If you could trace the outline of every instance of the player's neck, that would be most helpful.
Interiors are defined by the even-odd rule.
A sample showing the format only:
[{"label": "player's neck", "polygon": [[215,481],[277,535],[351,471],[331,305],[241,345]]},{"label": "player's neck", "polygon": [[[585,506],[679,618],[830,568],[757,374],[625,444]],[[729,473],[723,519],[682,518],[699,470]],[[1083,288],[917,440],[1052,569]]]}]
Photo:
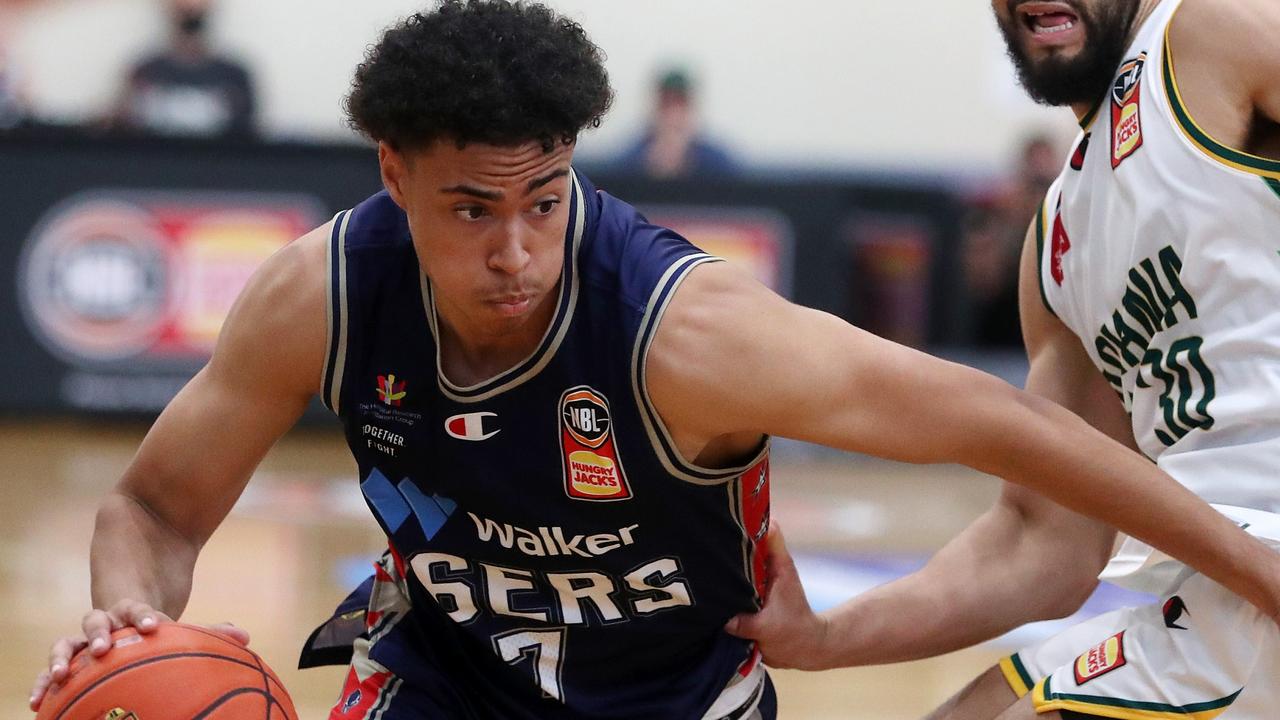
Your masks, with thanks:
[{"label": "player's neck", "polygon": [[[1125,40],[1126,47],[1132,44],[1137,34],[1145,24],[1155,10],[1164,0],[1140,0],[1139,5],[1129,29],[1128,35]],[[1081,103],[1074,103],[1070,106],[1076,117],[1078,122],[1082,122],[1097,106],[1096,101],[1092,100]]]},{"label": "player's neck", "polygon": [[559,302],[560,293],[558,289],[544,295],[539,305],[526,318],[505,323],[484,325],[472,322],[442,302],[437,308],[441,365],[446,378],[456,385],[467,386],[477,384],[494,377],[515,366],[533,353],[541,342],[547,331]]}]

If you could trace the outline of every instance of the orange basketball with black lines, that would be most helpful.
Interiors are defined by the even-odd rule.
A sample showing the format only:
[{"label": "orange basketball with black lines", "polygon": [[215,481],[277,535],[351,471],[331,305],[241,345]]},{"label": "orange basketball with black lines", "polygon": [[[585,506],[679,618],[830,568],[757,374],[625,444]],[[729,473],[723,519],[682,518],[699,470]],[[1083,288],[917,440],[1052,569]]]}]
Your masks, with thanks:
[{"label": "orange basketball with black lines", "polygon": [[131,628],[112,632],[113,647],[103,657],[94,657],[85,649],[70,661],[70,676],[61,684],[52,688],[42,703],[35,720],[298,720],[292,701],[276,675],[257,654],[229,638],[207,629],[180,623],[163,623],[153,632],[144,635]]}]

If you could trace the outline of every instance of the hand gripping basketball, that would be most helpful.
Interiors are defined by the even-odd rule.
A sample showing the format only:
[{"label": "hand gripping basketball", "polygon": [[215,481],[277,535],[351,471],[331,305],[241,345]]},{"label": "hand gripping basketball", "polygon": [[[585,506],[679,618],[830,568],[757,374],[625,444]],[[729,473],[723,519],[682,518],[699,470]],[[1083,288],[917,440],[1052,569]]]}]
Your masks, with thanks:
[{"label": "hand gripping basketball", "polygon": [[35,720],[101,720],[105,718],[203,718],[207,720],[298,720],[287,691],[270,667],[238,640],[208,628],[173,622],[160,622],[144,635],[137,627],[124,627],[110,633],[110,652],[95,656],[86,647],[71,658],[65,681],[49,686]]},{"label": "hand gripping basketball", "polygon": [[[116,630],[132,627],[142,634],[153,633],[161,622],[173,622],[169,616],[142,602],[126,599],[118,602],[107,610],[95,609],[90,611],[82,618],[82,634],[60,638],[51,647],[47,668],[38,675],[32,690],[29,702],[31,710],[38,710],[42,700],[51,686],[65,681],[68,674],[71,657],[87,647],[91,656],[100,657],[111,649],[111,633]],[[243,645],[248,646],[249,636],[247,632],[229,623],[222,623],[209,627]]]}]

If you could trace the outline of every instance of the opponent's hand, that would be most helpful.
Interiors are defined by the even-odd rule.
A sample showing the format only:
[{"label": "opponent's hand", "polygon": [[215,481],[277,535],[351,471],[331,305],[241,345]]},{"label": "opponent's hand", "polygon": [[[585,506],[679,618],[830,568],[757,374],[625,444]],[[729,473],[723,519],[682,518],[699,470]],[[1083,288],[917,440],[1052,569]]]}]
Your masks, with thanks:
[{"label": "opponent's hand", "polygon": [[792,558],[787,551],[780,527],[774,520],[766,537],[769,553],[766,563],[766,577],[767,591],[763,609],[756,613],[743,613],[730,620],[725,628],[731,635],[757,641],[767,664],[773,667],[812,670],[827,669],[824,650],[830,626],[826,619],[814,613],[807,600]]},{"label": "opponent's hand", "polygon": [[[132,626],[141,634],[151,633],[163,622],[172,622],[172,618],[142,602],[131,600],[121,600],[107,610],[96,609],[88,612],[82,620],[82,631],[79,635],[61,638],[54,643],[49,654],[48,667],[37,676],[29,701],[30,710],[37,711],[49,688],[64,681],[68,677],[71,658],[78,652],[86,648],[96,658],[107,653],[111,647],[111,632]],[[246,631],[229,623],[222,623],[208,627],[244,645],[248,646],[249,636]]]}]

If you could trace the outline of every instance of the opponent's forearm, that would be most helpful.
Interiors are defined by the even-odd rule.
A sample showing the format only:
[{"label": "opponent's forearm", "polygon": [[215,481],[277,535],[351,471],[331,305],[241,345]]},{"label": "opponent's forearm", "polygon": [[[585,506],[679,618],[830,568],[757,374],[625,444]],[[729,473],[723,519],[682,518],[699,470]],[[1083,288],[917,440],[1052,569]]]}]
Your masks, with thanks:
[{"label": "opponent's forearm", "polygon": [[838,667],[908,661],[954,651],[995,637],[1024,623],[1069,614],[1081,604],[1096,582],[1090,570],[1095,563],[1083,562],[1084,570],[1063,572],[1046,551],[1054,546],[1033,538],[1044,529],[1030,526],[1016,509],[999,503],[944,547],[922,570],[874,589],[822,614],[829,624],[821,667]]},{"label": "opponent's forearm", "polygon": [[141,601],[176,619],[183,611],[190,595],[194,567],[199,548],[175,532],[136,499],[113,491],[104,500],[98,512],[91,548],[91,588],[93,607],[107,609],[123,598]]},{"label": "opponent's forearm", "polygon": [[1280,572],[1280,558],[1144,458],[1097,433],[1077,417],[1051,403],[1021,395],[1028,412],[1015,414],[1009,425],[993,435],[1000,438],[985,465],[977,466],[1037,491],[1068,508],[1097,519],[1154,546],[1216,580],[1273,616],[1280,612],[1280,598],[1269,596],[1268,579]]}]

